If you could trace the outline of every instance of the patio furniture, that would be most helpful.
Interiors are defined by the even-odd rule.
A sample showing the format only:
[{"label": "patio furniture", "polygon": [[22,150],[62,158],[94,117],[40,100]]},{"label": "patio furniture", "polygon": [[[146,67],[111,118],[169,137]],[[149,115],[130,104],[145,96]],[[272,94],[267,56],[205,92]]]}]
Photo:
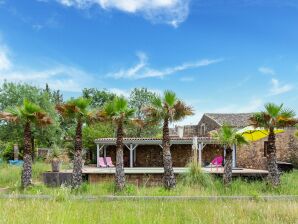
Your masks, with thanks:
[{"label": "patio furniture", "polygon": [[107,166],[105,162],[103,157],[99,157],[98,159],[99,159],[98,163],[99,162],[98,166],[99,164],[99,167],[106,168]]},{"label": "patio furniture", "polygon": [[20,166],[23,165],[24,162],[21,160],[9,160],[9,164],[12,165]]},{"label": "patio furniture", "polygon": [[105,160],[106,158],[106,163],[108,167],[114,167],[114,165],[113,165],[111,157],[106,157]]},{"label": "patio furniture", "polygon": [[216,157],[212,160],[210,164],[211,168],[211,171],[214,165],[218,171],[218,167],[222,167],[223,161],[223,157],[222,156],[218,156]]}]

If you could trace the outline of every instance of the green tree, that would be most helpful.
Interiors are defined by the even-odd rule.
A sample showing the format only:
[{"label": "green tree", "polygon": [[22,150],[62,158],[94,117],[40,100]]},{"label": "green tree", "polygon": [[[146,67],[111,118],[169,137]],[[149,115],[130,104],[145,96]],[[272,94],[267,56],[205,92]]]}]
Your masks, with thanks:
[{"label": "green tree", "polygon": [[[22,83],[16,83],[4,82],[0,88],[0,111],[5,111],[9,107],[20,106],[25,98],[31,102],[38,105],[46,111],[52,119],[53,123],[50,127],[46,127],[42,129],[38,128],[35,126],[32,127],[32,137],[31,142],[33,146],[35,142],[39,146],[49,147],[54,144],[59,144],[61,141],[61,136],[64,135],[59,122],[59,117],[55,110],[55,105],[53,100],[49,94],[44,90],[34,86],[28,84]],[[6,123],[0,122],[0,137],[3,141],[17,143],[22,147],[24,145],[23,138],[23,129],[21,124],[17,123]]]},{"label": "green tree", "polygon": [[90,106],[94,108],[99,108],[103,106],[106,103],[114,99],[116,95],[106,90],[100,90],[93,88],[87,88],[83,89],[83,97],[90,100]]},{"label": "green tree", "polygon": [[112,121],[116,128],[116,170],[115,177],[116,189],[120,191],[125,187],[125,175],[123,165],[123,144],[124,130],[123,132],[124,125],[133,121],[132,118],[133,118],[135,113],[134,109],[129,108],[128,105],[128,101],[123,97],[115,97],[112,101],[107,103],[104,107],[102,113],[103,111],[103,116],[105,117],[106,121]]},{"label": "green tree", "polygon": [[31,141],[32,135],[31,125],[34,124],[40,126],[45,126],[51,124],[52,120],[48,116],[39,106],[25,99],[22,106],[17,107],[13,107],[7,108],[6,112],[0,112],[0,119],[5,120],[3,121],[9,122],[18,123],[22,125],[24,130],[24,154],[23,158],[24,162],[22,174],[22,187],[27,187],[32,184],[32,157],[31,153],[32,147]]},{"label": "green tree", "polygon": [[269,133],[268,139],[267,158],[267,167],[269,172],[268,177],[268,181],[274,186],[278,186],[280,183],[280,174],[277,166],[276,149],[276,138],[274,130],[277,128],[281,128],[289,126],[294,126],[296,123],[295,117],[295,113],[293,110],[284,108],[283,104],[279,105],[273,103],[265,104],[265,110],[259,113],[255,113],[251,119],[252,122],[255,127],[265,128]]},{"label": "green tree", "polygon": [[192,108],[188,106],[182,101],[177,98],[175,93],[171,91],[165,91],[163,97],[155,97],[152,101],[149,107],[145,108],[146,117],[150,120],[150,123],[158,123],[163,122],[163,137],[162,141],[163,153],[164,175],[164,188],[169,189],[176,187],[176,181],[172,165],[172,159],[170,149],[169,123],[170,122],[182,120],[185,117],[193,114]]},{"label": "green tree", "polygon": [[60,115],[67,120],[71,120],[75,122],[76,126],[75,136],[74,141],[74,156],[73,165],[72,184],[72,188],[78,188],[82,183],[82,130],[83,124],[93,120],[94,118],[94,113],[91,112],[90,107],[90,100],[81,97],[81,98],[72,99],[63,104],[57,104],[56,108]]},{"label": "green tree", "polygon": [[[143,109],[149,106],[152,100],[157,97],[157,94],[151,91],[150,91],[146,88],[136,88],[132,90],[132,91],[129,98],[129,105],[130,107],[135,109],[136,113],[136,118],[140,120],[144,120],[144,122],[147,118],[146,117]],[[127,130],[126,132],[127,136],[134,137],[155,137],[160,134],[162,133],[161,126],[160,124],[151,124],[153,125],[149,125],[141,127],[136,127],[133,125],[128,125]]]},{"label": "green tree", "polygon": [[247,140],[240,134],[238,134],[236,129],[231,128],[228,124],[224,124],[220,129],[213,134],[213,137],[219,141],[225,148],[226,151],[224,168],[223,181],[224,185],[226,185],[226,186],[230,184],[232,180],[232,149],[233,145],[242,146],[240,145],[248,144]]}]

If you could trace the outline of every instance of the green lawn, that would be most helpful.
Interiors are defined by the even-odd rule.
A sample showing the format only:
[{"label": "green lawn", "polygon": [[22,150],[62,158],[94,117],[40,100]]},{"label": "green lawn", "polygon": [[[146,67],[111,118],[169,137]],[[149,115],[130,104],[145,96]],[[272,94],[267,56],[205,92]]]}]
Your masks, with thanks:
[{"label": "green lawn", "polygon": [[235,180],[232,185],[228,188],[223,187],[220,179],[213,179],[211,184],[205,187],[193,186],[186,186],[179,182],[177,188],[172,191],[167,191],[160,187],[136,187],[132,185],[128,185],[124,192],[119,195],[153,195],[159,196],[172,195],[199,196],[203,195],[207,196],[216,195],[247,195],[254,196],[256,200],[244,200],[240,201],[230,200],[208,201],[209,200],[196,201],[182,200],[178,201],[154,200],[142,200],[134,201],[130,200],[122,201],[113,201],[99,200],[95,201],[79,200],[71,200],[70,197],[74,195],[115,195],[113,183],[98,184],[94,185],[85,184],[77,191],[71,191],[68,187],[50,188],[44,186],[41,181],[41,173],[50,169],[50,165],[38,162],[34,164],[33,171],[34,186],[24,191],[20,190],[20,174],[21,168],[2,164],[0,167],[0,194],[47,194],[52,196],[52,199],[45,200],[43,199],[0,199],[0,223],[10,224],[43,223],[41,224],[54,223],[70,223],[74,224],[95,223],[107,224],[118,223],[124,224],[143,223],[231,223],[268,223],[272,224],[293,223],[298,223],[298,201],[264,201],[259,199],[258,196],[263,195],[298,195],[298,171],[288,174],[282,175],[282,185],[275,189],[268,187],[265,182],[259,181],[252,181],[248,182],[240,179]]}]

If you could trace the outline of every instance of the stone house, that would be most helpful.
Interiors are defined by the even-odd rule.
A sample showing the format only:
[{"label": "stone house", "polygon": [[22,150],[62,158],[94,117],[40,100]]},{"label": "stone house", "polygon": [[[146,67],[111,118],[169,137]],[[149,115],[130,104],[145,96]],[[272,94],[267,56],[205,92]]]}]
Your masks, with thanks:
[{"label": "stone house", "polygon": [[[193,137],[198,137],[198,141],[203,144],[202,155],[201,159],[204,166],[208,164],[217,156],[223,156],[224,152],[223,147],[215,142],[210,136],[210,131],[217,130],[224,124],[230,124],[233,128],[240,129],[250,126],[250,119],[252,113],[227,114],[217,113],[205,113],[202,117],[198,124],[172,128],[170,131],[171,139],[171,148],[173,163],[173,167],[185,167],[191,161],[193,150],[192,151]],[[124,138],[124,163],[125,167],[163,167],[162,156],[161,139],[155,138]],[[256,169],[266,169],[266,151],[264,150],[267,138],[254,142],[249,145],[240,147],[233,151],[233,165],[237,167]],[[290,162],[298,167],[298,140],[294,135],[296,128],[287,128],[284,133],[277,134],[276,139],[277,155],[278,161]],[[115,145],[116,139],[112,138],[94,140],[97,146],[97,156],[110,156],[115,164],[116,150]],[[179,131],[182,127],[183,132],[183,136],[179,136]]]},{"label": "stone house", "polygon": [[[223,124],[228,124],[237,129],[241,129],[251,125],[249,120],[253,113],[233,113],[229,114],[217,113],[205,113],[202,117],[198,124],[196,131],[197,135],[201,137],[205,136],[209,136],[210,131],[216,130],[220,128]],[[243,146],[237,149],[236,158],[238,168],[239,167],[258,169],[266,169],[266,152],[265,150],[267,142],[267,138],[265,138],[255,142],[251,142],[248,146]],[[286,128],[284,133],[277,134],[276,138],[277,158],[280,161],[293,163],[296,166],[298,166],[298,140],[295,136],[296,128]],[[212,149],[207,148],[203,150],[208,150],[210,154],[218,154],[218,147],[216,147]]]}]

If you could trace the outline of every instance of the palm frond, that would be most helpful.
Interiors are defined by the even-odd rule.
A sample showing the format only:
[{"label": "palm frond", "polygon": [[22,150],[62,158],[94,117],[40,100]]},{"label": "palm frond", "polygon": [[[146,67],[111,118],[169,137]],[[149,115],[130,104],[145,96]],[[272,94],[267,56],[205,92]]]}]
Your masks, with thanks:
[{"label": "palm frond", "polygon": [[169,107],[174,107],[175,104],[177,100],[176,94],[173,91],[167,90],[164,93],[164,103]]},{"label": "palm frond", "polygon": [[193,113],[193,109],[185,104],[185,103],[179,100],[174,106],[174,112],[173,119],[174,121],[178,121],[186,117],[187,116],[188,116],[195,114]]},{"label": "palm frond", "polygon": [[267,111],[263,111],[272,117],[276,118],[280,113],[282,110],[283,104],[279,105],[277,105],[273,103],[269,103],[265,104],[265,110]]},{"label": "palm frond", "polygon": [[270,125],[270,116],[264,112],[257,112],[259,113],[254,113],[252,117],[250,118],[251,126],[252,124],[255,128],[259,127],[268,128]]},{"label": "palm frond", "polygon": [[220,129],[212,133],[211,133],[213,138],[217,140],[223,145],[225,145],[231,147],[234,145],[236,145],[240,146],[245,144],[249,144],[247,140],[240,134],[238,134],[236,129],[234,129],[228,124],[224,124]]}]

